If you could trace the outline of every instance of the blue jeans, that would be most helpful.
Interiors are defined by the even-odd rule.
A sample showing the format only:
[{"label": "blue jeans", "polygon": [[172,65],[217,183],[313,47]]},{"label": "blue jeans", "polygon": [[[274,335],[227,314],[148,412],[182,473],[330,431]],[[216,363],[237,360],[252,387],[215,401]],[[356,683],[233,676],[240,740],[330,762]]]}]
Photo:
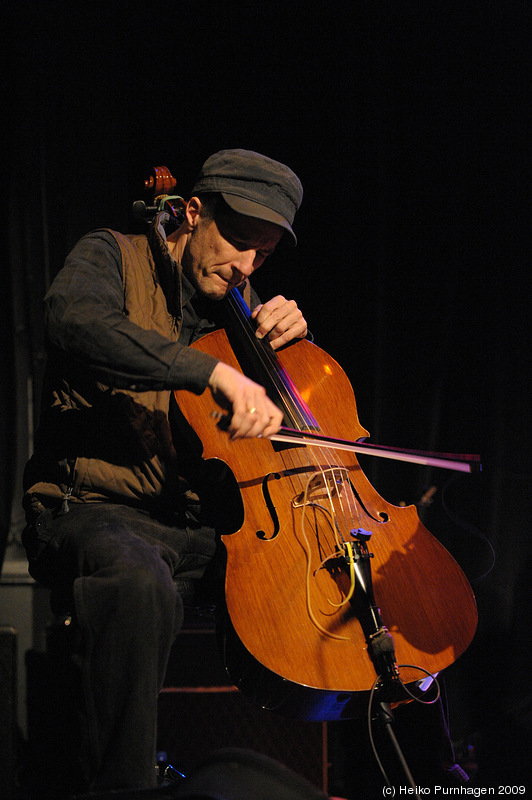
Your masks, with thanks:
[{"label": "blue jeans", "polygon": [[197,524],[180,528],[154,519],[145,511],[115,504],[71,504],[68,513],[61,515],[46,511],[25,529],[23,540],[28,554],[30,575],[52,590],[52,596],[70,598],[80,634],[80,646],[75,656],[80,667],[83,699],[83,723],[80,765],[85,789],[148,788],[156,783],[155,758],[158,694],[162,686],[170,649],[183,621],[183,605],[179,587],[190,585],[201,577],[215,550],[214,530]]}]

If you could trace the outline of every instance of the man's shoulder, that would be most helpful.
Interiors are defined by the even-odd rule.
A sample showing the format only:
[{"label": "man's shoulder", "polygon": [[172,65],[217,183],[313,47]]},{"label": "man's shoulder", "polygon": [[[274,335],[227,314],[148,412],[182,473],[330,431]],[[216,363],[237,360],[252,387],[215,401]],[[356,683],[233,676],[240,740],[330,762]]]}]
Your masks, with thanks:
[{"label": "man's shoulder", "polygon": [[88,236],[106,242],[120,255],[122,260],[125,255],[146,257],[150,258],[151,252],[147,236],[139,233],[126,234],[109,228],[102,228],[91,232]]},{"label": "man's shoulder", "polygon": [[112,244],[118,243],[120,245],[128,246],[133,245],[139,247],[147,247],[147,238],[146,234],[134,233],[125,233],[109,228],[98,228],[87,234],[87,237],[96,238],[100,238],[108,241]]}]

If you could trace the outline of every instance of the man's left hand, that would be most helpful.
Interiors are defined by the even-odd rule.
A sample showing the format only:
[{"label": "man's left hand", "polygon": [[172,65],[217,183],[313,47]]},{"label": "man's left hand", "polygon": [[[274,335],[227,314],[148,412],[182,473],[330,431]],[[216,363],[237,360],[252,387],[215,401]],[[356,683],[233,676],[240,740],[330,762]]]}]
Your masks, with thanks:
[{"label": "man's left hand", "polygon": [[283,296],[278,295],[262,305],[258,305],[252,312],[251,317],[257,324],[256,334],[258,338],[268,338],[273,348],[277,349],[297,338],[304,338],[307,334],[307,324],[301,311],[294,300],[286,300]]}]

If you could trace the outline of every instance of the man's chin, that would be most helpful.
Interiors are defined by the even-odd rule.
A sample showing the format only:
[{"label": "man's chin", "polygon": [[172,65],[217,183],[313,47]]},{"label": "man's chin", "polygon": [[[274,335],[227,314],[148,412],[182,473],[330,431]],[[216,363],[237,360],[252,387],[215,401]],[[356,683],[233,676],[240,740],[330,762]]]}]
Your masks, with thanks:
[{"label": "man's chin", "polygon": [[200,292],[206,299],[217,302],[223,300],[228,294],[230,290],[228,287],[224,290],[220,288],[204,288],[200,287]]}]

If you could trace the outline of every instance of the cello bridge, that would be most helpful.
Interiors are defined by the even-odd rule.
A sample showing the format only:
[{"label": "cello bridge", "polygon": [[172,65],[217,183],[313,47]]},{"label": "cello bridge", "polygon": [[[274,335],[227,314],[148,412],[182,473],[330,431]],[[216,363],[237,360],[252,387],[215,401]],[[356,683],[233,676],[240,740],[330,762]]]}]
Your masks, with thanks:
[{"label": "cello bridge", "polygon": [[310,505],[319,507],[323,507],[323,503],[329,501],[335,497],[341,497],[344,489],[344,479],[346,479],[348,474],[346,468],[333,467],[322,470],[313,476],[308,482],[304,490],[295,495],[292,501],[292,508],[299,508]]}]

